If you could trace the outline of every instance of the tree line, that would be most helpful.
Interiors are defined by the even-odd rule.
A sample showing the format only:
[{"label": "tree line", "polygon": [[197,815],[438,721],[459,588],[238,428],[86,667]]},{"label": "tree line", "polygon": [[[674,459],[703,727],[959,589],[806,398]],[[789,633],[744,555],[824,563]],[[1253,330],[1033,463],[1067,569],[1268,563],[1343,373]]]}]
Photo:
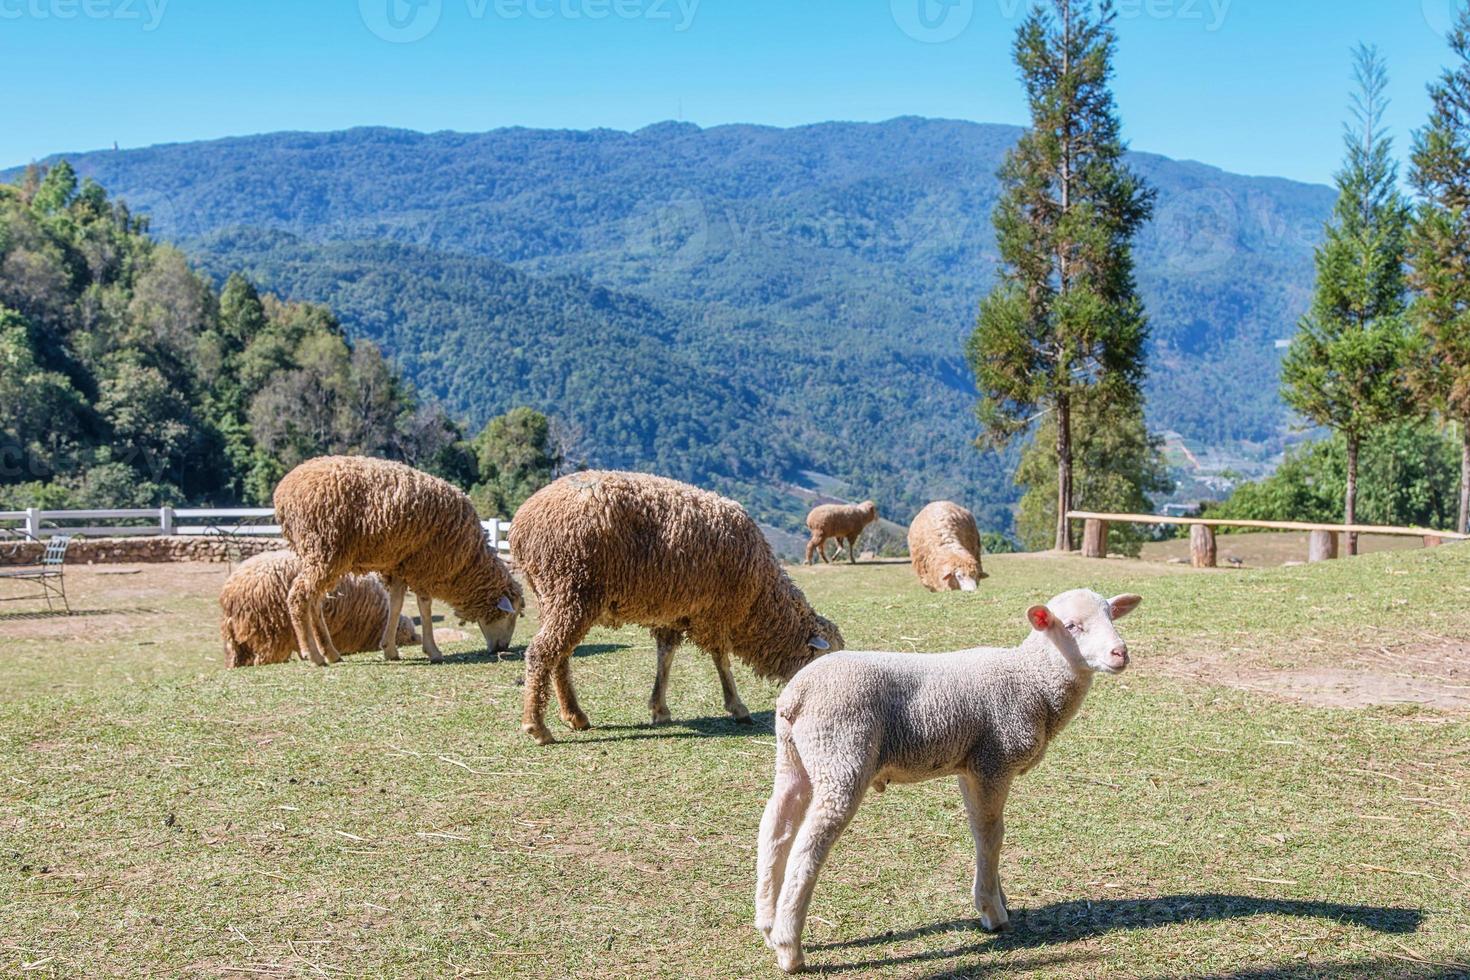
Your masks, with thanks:
[{"label": "tree line", "polygon": [[[1031,125],[1000,171],[1006,191],[993,217],[1003,262],[999,283],[983,302],[966,350],[980,389],[981,442],[1001,445],[1031,435],[1016,478],[1026,488],[1017,522],[1023,542],[1037,547],[1048,530],[1054,548],[1072,550],[1069,509],[1147,510],[1149,495],[1170,489],[1159,446],[1143,425],[1141,387],[1148,322],[1134,286],[1132,242],[1152,211],[1153,193],[1124,163],[1119,121],[1109,86],[1117,37],[1110,0],[1054,0],[1036,7],[1018,30],[1013,52],[1030,105]],[[1432,110],[1427,125],[1414,134],[1408,178],[1413,200],[1401,192],[1392,139],[1384,127],[1388,70],[1375,48],[1361,45],[1353,54],[1354,83],[1335,207],[1315,256],[1317,288],[1281,366],[1282,397],[1308,423],[1333,430],[1333,439],[1295,453],[1272,479],[1244,486],[1218,511],[1222,516],[1322,519],[1324,487],[1338,496],[1334,516],[1358,523],[1365,446],[1371,457],[1373,519],[1435,524],[1449,516],[1435,503],[1452,480],[1443,464],[1446,431],[1459,441],[1458,505],[1452,517],[1456,530],[1470,530],[1470,176],[1470,9],[1448,35],[1454,63],[1430,87]],[[1136,532],[1118,527],[1109,546],[1137,552]]]},{"label": "tree line", "polygon": [[146,222],[90,180],[81,183],[65,161],[45,170],[33,167],[17,185],[0,184],[0,509],[267,504],[278,478],[303,459],[327,453],[362,453],[402,460],[466,486],[487,515],[506,514],[560,466],[563,457],[548,418],[524,408],[493,420],[473,440],[439,408],[425,405],[371,342],[350,340],[329,308],[262,295],[243,275],[231,274],[220,288],[191,268],[181,251],[150,239]]}]

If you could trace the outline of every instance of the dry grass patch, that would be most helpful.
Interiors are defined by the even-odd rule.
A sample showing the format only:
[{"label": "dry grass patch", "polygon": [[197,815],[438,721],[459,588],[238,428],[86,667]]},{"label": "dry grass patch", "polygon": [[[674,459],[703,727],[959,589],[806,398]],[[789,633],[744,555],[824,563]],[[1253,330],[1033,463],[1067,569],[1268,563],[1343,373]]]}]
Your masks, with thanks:
[{"label": "dry grass patch", "polygon": [[[725,977],[774,975],[770,955],[749,925],[756,830],[770,778],[774,688],[739,670],[754,728],[727,721],[709,659],[691,649],[680,654],[669,690],[674,726],[646,726],[653,645],[639,630],[596,631],[572,663],[594,729],[540,749],[519,733],[519,663],[491,663],[467,640],[433,668],[414,650],[398,665],[364,653],[328,671],[297,663],[235,671],[221,670],[213,602],[221,567],[145,568],[138,577],[76,576],[78,603],[96,615],[58,622],[0,621],[0,975],[45,977]],[[1016,928],[994,938],[975,931],[967,894],[972,858],[959,796],[948,780],[894,790],[868,801],[841,843],[814,901],[809,962],[839,976],[1451,977],[1470,970],[1470,719],[1417,706],[1332,711],[1237,690],[1193,664],[1242,663],[1261,670],[1303,670],[1351,652],[1429,642],[1406,629],[1459,642],[1470,638],[1470,550],[1447,548],[1298,569],[1206,575],[1138,563],[993,557],[980,594],[929,595],[902,564],[795,570],[796,579],[857,647],[932,650],[1017,639],[1028,602],[1078,585],[1148,597],[1127,626],[1136,664],[1122,679],[1100,682],[1081,716],[1014,794],[1003,863]]]}]

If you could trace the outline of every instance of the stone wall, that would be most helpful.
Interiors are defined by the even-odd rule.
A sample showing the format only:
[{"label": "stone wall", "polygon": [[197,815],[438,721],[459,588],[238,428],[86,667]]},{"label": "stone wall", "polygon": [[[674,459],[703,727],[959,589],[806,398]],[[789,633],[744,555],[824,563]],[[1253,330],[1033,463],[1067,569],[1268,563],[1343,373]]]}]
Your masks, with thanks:
[{"label": "stone wall", "polygon": [[[286,547],[283,539],[271,537],[239,537],[228,539],[215,535],[201,536],[158,536],[115,538],[79,538],[72,540],[65,559],[68,565],[165,563],[187,561],[224,562]],[[37,565],[45,545],[38,542],[11,542],[0,539],[0,565]]]}]

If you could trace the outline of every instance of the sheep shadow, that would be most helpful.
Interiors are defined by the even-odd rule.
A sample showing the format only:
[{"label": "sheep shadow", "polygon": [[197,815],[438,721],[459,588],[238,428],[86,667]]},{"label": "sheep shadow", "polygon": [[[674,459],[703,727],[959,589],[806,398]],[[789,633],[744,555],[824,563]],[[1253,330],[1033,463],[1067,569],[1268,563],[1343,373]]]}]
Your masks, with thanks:
[{"label": "sheep shadow", "polygon": [[588,735],[574,734],[567,737],[568,744],[633,741],[652,739],[725,738],[770,735],[774,730],[774,710],[753,712],[749,723],[741,723],[726,715],[695,718],[678,718],[667,724],[655,726],[649,723],[600,725],[594,724]]},{"label": "sheep shadow", "polygon": [[75,608],[69,611],[62,609],[48,609],[0,612],[0,623],[30,621],[60,620],[117,615],[142,614],[156,614],[158,610],[142,607],[109,609],[87,609]]},{"label": "sheep shadow", "polygon": [[[1437,963],[1412,961],[1405,957],[1338,963],[1293,961],[1212,972],[1176,972],[1168,975],[1176,980],[1379,980],[1390,977],[1400,980],[1463,980],[1470,975],[1470,961]],[[1067,957],[1047,956],[1028,961],[1023,965],[1012,963],[976,963],[921,975],[921,980],[974,980],[994,974],[1014,975],[1018,970],[1037,970],[1047,967],[1091,962],[1095,963],[1102,957],[1093,955]],[[1094,975],[1106,975],[1099,964]],[[957,950],[952,955],[962,955],[965,950]]]},{"label": "sheep shadow", "polygon": [[[955,933],[974,937],[956,947],[903,956],[824,965],[825,972],[847,972],[950,959],[974,953],[1031,950],[1096,938],[1115,932],[1270,915],[1327,919],[1388,934],[1413,934],[1425,919],[1423,911],[1411,908],[1356,905],[1329,902],[1263,898],[1207,893],[1167,896],[1155,899],[1114,899],[1066,901],[1030,909],[1012,909],[1010,929],[998,934],[983,933],[974,918],[957,919],[912,929],[839,942],[808,944],[811,951],[856,949],[904,942],[924,937]],[[930,979],[960,975],[950,970],[928,975]],[[1321,975],[1322,964],[1313,964],[1313,976]],[[1224,974],[1246,979],[1251,973]],[[1258,974],[1262,976],[1282,975],[1273,970]]]},{"label": "sheep shadow", "polygon": [[[500,653],[493,658],[487,648],[483,645],[465,650],[446,651],[440,664],[433,664],[424,657],[408,657],[392,665],[397,666],[420,666],[425,667],[458,664],[469,664],[511,662],[520,663],[524,661],[526,646],[522,645]],[[619,651],[628,648],[626,644],[609,643],[585,645],[577,649],[575,656],[591,656]],[[417,647],[405,647],[401,649],[417,649]],[[517,684],[522,683],[523,679],[518,677]],[[379,663],[389,663],[380,659]]]}]

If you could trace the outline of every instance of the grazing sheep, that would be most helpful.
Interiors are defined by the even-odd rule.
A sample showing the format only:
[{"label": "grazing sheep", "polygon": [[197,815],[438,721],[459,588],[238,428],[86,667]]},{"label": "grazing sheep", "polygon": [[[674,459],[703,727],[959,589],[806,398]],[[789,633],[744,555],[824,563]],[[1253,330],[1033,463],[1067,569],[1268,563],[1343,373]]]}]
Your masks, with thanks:
[{"label": "grazing sheep", "polygon": [[782,569],[758,527],[737,502],[673,480],[637,473],[586,472],[568,475],[535,493],[516,513],[511,532],[512,556],[538,598],[541,624],[526,653],[523,729],[542,745],[554,741],[542,721],[550,682],[554,684],[562,719],[575,731],[589,727],[570,680],[570,657],[591,626],[636,623],[651,629],[658,647],[658,670],[650,706],[655,724],[670,718],[664,698],[670,664],[678,644],[686,638],[712,655],[722,683],[726,709],[739,720],[750,716],[736,692],[728,658],[733,653],[761,675],[786,680],[824,651],[843,648],[838,627],[816,614]]},{"label": "grazing sheep", "polygon": [[814,554],[819,554],[825,564],[829,562],[824,546],[828,540],[837,540],[838,546],[836,554],[840,555],[843,542],[847,545],[849,561],[855,564],[855,548],[857,540],[864,529],[878,517],[875,503],[870,500],[858,505],[829,504],[816,507],[807,515],[806,524],[812,533],[806,549],[805,562],[812,565]]},{"label": "grazing sheep", "polygon": [[[220,628],[227,668],[286,663],[298,649],[287,606],[288,589],[300,571],[300,560],[287,549],[257,554],[241,564],[226,581],[219,598],[222,614]],[[377,577],[346,575],[323,602],[324,627],[339,651],[350,653],[380,649],[389,610],[389,595]],[[397,644],[412,645],[421,641],[407,616],[399,616],[396,634]]]},{"label": "grazing sheep", "polygon": [[[492,657],[508,647],[523,602],[521,588],[491,548],[468,496],[447,482],[399,463],[369,457],[321,457],[302,463],[284,477],[274,493],[274,506],[283,534],[302,560],[302,570],[290,589],[288,607],[300,647],[319,665],[339,659],[330,636],[319,631],[321,598],[345,573],[379,572],[390,592],[390,624],[397,621],[407,588],[416,594],[423,631],[423,647],[432,663],[443,659],[433,635],[431,602],[434,598],[446,600],[460,618],[479,624]],[[386,660],[398,660],[395,630],[384,629],[383,649]]]},{"label": "grazing sheep", "polygon": [[908,545],[914,570],[921,583],[930,591],[975,591],[980,580],[988,577],[982,570],[982,546],[979,531],[973,514],[966,508],[948,501],[937,501],[929,504],[918,513],[908,530]]},{"label": "grazing sheep", "polygon": [[957,775],[977,852],[973,897],[983,927],[993,931],[1008,924],[1008,912],[998,873],[1005,801],[1013,780],[1039,763],[1049,743],[1078,711],[1097,671],[1116,675],[1128,665],[1128,651],[1112,623],[1140,604],[1138,595],[1121,595],[1110,599],[1079,589],[1027,610],[1032,632],[1018,648],[968,650],[934,656],[898,653],[844,653],[825,658],[800,671],[780,696],[777,707],[775,784],[759,832],[755,921],[784,971],[793,972],[804,964],[801,940],[812,892],[822,865],[870,786],[881,792],[889,782],[909,783]]}]

